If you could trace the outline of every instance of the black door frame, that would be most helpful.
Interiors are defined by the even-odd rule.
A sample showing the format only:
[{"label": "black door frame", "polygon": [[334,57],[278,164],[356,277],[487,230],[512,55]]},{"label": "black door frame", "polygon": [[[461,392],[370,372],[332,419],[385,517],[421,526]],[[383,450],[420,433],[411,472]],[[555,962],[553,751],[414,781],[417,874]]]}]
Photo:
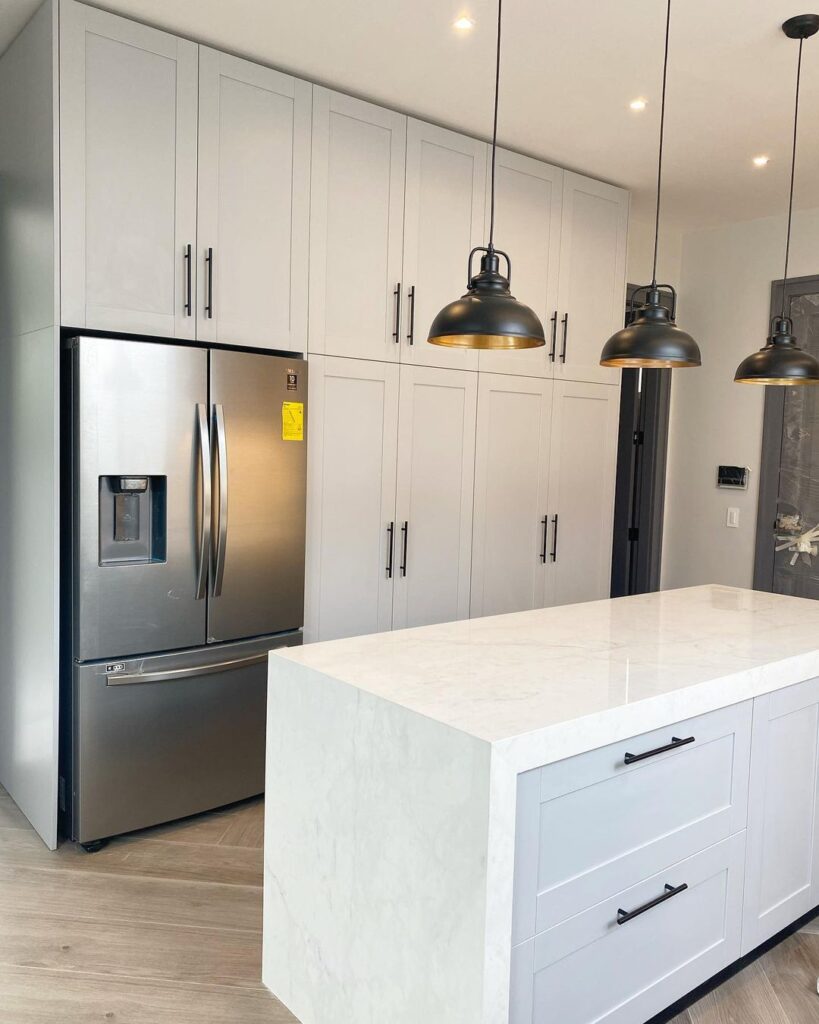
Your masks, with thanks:
[{"label": "black door frame", "polygon": [[[753,589],[772,593],[774,582],[775,551],[771,540],[776,524],[786,388],[779,386],[765,386],[764,414],[754,560]],[[785,308],[789,310],[792,299],[805,294],[819,293],[819,274],[788,279],[784,294]],[[779,314],[783,307],[783,280],[772,281],[771,294],[771,318]]]},{"label": "black door frame", "polygon": [[[660,588],[671,381],[671,369],[622,370],[614,519],[611,585],[611,597],[654,592]],[[630,321],[630,302],[637,286],[628,284],[625,323]]]}]

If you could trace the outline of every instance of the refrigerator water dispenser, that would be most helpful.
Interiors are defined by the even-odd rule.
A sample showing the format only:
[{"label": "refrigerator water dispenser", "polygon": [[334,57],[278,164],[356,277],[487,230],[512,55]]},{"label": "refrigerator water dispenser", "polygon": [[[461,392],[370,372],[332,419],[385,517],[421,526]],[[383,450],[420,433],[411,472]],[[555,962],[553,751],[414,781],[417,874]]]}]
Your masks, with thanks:
[{"label": "refrigerator water dispenser", "polygon": [[131,563],[164,562],[166,558],[166,493],[167,476],[100,476],[99,484],[99,565],[104,566]]}]

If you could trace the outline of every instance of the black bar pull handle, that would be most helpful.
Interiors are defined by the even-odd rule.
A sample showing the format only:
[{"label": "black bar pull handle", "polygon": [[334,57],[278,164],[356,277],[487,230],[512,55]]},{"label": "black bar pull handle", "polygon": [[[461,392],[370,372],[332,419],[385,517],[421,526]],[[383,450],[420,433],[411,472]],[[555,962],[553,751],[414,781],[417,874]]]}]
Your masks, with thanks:
[{"label": "black bar pull handle", "polygon": [[560,357],[561,362],[565,363],[567,350],[568,327],[569,315],[567,311],[561,320],[562,328],[562,345]]},{"label": "black bar pull handle", "polygon": [[553,528],[554,528],[552,549],[550,553],[550,558],[553,563],[557,561],[558,543],[558,514],[555,514],[552,518]]},{"label": "black bar pull handle", "polygon": [[387,579],[391,579],[393,575],[394,534],[394,522],[390,522],[387,528],[388,544],[388,562],[386,568],[386,575]]},{"label": "black bar pull handle", "polygon": [[414,345],[414,328],[415,306],[415,287],[413,284],[409,290],[408,294],[409,312],[409,319],[407,339],[408,339],[410,345]]},{"label": "black bar pull handle", "polygon": [[688,884],[684,883],[676,887],[666,884],[664,893],[653,900],[631,911],[626,911],[622,909],[618,909],[617,914],[617,924],[622,925],[638,917],[644,913],[655,908],[665,902],[680,894],[688,889]]},{"label": "black bar pull handle", "polygon": [[540,559],[543,564],[547,561],[547,546],[548,524],[548,516],[544,516],[541,521],[543,528],[542,545],[540,555]]},{"label": "black bar pull handle", "polygon": [[206,252],[205,261],[207,269],[207,290],[205,310],[206,315],[210,320],[213,316],[213,248],[209,247]]},{"label": "black bar pull handle", "polygon": [[550,319],[551,327],[551,342],[549,354],[549,360],[553,363],[556,357],[557,331],[558,312],[556,309]]},{"label": "black bar pull handle", "polygon": [[407,573],[407,562],[408,540],[408,521],[404,521],[403,525],[401,529],[402,535],[402,561],[399,568],[402,577],[406,577]]},{"label": "black bar pull handle", "polygon": [[186,290],[186,294],[184,306],[185,315],[189,317],[192,316],[192,247],[190,243],[185,248],[184,255]]},{"label": "black bar pull handle", "polygon": [[394,330],[392,334],[393,340],[397,345],[399,342],[400,324],[401,312],[401,284],[399,281],[395,286],[393,293],[395,301],[395,313]]},{"label": "black bar pull handle", "polygon": [[665,745],[636,755],[627,752],[624,757],[624,764],[629,765],[678,748],[691,744],[695,742],[695,737],[691,736],[684,739],[673,737],[670,743]]}]

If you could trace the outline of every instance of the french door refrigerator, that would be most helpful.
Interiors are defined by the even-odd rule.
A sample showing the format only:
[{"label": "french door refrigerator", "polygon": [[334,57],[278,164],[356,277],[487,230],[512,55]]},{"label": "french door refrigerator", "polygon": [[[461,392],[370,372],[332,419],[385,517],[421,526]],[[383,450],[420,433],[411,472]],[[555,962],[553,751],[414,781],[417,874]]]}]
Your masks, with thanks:
[{"label": "french door refrigerator", "polygon": [[267,654],[271,648],[301,643],[304,578],[307,364],[298,358],[83,335],[71,341],[71,653],[66,714],[70,722],[63,794],[72,838],[92,849],[107,837],[217,807],[263,791]]}]

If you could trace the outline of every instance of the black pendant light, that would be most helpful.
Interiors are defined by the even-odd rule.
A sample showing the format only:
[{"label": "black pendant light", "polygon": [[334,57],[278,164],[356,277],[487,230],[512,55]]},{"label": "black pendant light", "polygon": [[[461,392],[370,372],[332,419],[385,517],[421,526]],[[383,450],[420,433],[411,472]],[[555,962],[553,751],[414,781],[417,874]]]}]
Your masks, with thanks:
[{"label": "black pendant light", "polygon": [[[635,296],[645,292],[645,299],[630,324],[617,332],[606,342],[601,355],[600,365],[627,368],[676,368],[701,366],[701,355],[695,339],[675,325],[676,305],[676,291],[672,286],[657,284],[657,260],[658,250],[667,75],[670,31],[671,0],[668,0],[665,40],[660,125],[653,272],[651,284],[637,288],[631,299],[631,309],[634,313]],[[672,294],[671,309],[661,302],[661,288]]]},{"label": "black pendant light", "polygon": [[819,384],[819,362],[811,355],[798,347],[793,331],[792,321],[786,314],[786,288],[788,276],[796,161],[797,133],[803,44],[804,40],[819,32],[819,15],[809,14],[790,18],[781,27],[788,38],[799,40],[793,134],[793,142],[784,274],[782,291],[783,303],[780,316],[773,318],[769,337],[765,347],[744,359],[737,369],[735,376],[735,382],[754,384],[785,385]]},{"label": "black pendant light", "polygon": [[[474,349],[516,350],[544,346],[545,340],[542,324],[534,311],[510,294],[511,266],[508,254],[494,248],[495,177],[501,45],[501,26],[502,0],[498,0],[498,16],[493,135],[491,155],[490,223],[488,246],[475,248],[469,253],[466,295],[442,308],[435,318],[429,332],[428,341],[436,345]],[[473,276],[472,271],[473,258],[477,252],[482,252],[480,272]],[[506,260],[506,277],[499,271],[501,255]]]}]

